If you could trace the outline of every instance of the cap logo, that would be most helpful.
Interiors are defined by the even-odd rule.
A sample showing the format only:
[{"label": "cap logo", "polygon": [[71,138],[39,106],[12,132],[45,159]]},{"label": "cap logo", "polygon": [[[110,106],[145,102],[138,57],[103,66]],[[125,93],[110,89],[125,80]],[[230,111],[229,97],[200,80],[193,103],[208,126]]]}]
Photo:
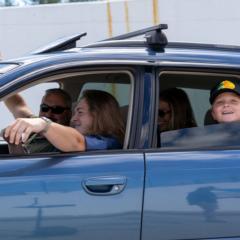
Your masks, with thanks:
[{"label": "cap logo", "polygon": [[225,80],[219,83],[218,84],[218,85],[211,89],[210,96],[209,100],[212,105],[216,97],[220,94],[224,92],[232,92],[236,94],[240,97],[240,84],[239,86],[238,82],[233,82],[229,80]]},{"label": "cap logo", "polygon": [[236,85],[235,87],[235,84],[227,80],[226,80],[222,82],[221,82],[218,87],[217,90],[226,89],[235,89]]}]

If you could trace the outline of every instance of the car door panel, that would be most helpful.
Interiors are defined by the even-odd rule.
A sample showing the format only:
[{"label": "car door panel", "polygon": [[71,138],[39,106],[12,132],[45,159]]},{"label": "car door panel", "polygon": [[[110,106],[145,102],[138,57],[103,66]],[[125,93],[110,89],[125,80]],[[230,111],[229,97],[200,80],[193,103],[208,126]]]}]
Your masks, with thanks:
[{"label": "car door panel", "polygon": [[[0,223],[0,239],[99,239],[139,239],[140,233],[144,168],[143,155],[138,153],[122,154],[104,154],[57,155],[50,157],[42,156],[14,157],[2,158],[0,162]],[[97,186],[100,193],[93,194],[86,192],[83,186],[86,183],[92,187]]]},{"label": "car door panel", "polygon": [[239,225],[240,207],[240,159],[239,150],[214,151],[193,151],[146,153],[146,184],[144,204],[143,229],[143,240],[148,239],[209,239],[228,238],[239,239],[240,235]]}]

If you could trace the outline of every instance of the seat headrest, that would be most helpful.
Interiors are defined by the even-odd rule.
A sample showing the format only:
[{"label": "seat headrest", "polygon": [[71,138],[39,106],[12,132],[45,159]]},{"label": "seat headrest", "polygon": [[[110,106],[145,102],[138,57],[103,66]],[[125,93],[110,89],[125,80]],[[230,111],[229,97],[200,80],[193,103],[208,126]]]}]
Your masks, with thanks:
[{"label": "seat headrest", "polygon": [[217,124],[217,121],[214,120],[211,113],[211,109],[207,110],[207,111],[204,118],[204,125],[208,125]]}]

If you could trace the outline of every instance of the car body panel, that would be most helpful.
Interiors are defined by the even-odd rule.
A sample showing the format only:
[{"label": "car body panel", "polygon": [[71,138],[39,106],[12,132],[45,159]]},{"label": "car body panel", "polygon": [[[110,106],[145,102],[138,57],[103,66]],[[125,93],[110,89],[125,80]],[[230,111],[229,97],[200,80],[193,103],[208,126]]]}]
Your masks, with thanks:
[{"label": "car body panel", "polygon": [[[144,167],[143,154],[139,153],[125,154],[112,153],[104,154],[104,153],[97,156],[89,154],[83,155],[77,154],[47,157],[42,156],[1,158],[0,165],[0,183],[1,221],[0,238],[3,239],[64,239],[112,239],[116,237],[119,239],[139,239],[140,233],[142,201],[143,195]],[[124,185],[121,192],[112,194],[106,190],[105,194],[90,194],[85,191],[83,186],[85,180],[93,179],[101,185],[111,184],[114,178],[123,178],[127,181],[115,183]],[[109,177],[110,181],[101,182],[100,179]]]},{"label": "car body panel", "polygon": [[142,239],[209,239],[207,238],[216,239],[223,237],[233,237],[233,239],[240,237],[239,225],[240,223],[240,207],[239,203],[240,193],[240,165],[239,150],[217,150],[208,151],[203,151],[163,152],[146,153],[146,175],[143,226],[143,234]]}]

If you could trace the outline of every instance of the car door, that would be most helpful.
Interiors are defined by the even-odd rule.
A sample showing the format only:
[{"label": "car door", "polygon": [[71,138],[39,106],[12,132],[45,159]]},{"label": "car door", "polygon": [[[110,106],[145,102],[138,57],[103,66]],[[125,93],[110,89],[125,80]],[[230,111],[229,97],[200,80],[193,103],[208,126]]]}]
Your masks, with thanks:
[{"label": "car door", "polygon": [[182,151],[172,151],[146,153],[146,185],[144,206],[143,229],[143,239],[219,239],[223,237],[227,238],[236,239],[240,238],[239,224],[240,218],[240,207],[239,203],[240,191],[240,165],[239,150],[220,150],[192,151],[188,150]]},{"label": "car door", "polygon": [[[128,150],[124,149],[116,150],[83,152],[70,154],[62,153],[48,153],[25,155],[0,155],[0,226],[0,239],[59,239],[65,240],[81,239],[85,240],[96,239],[119,239],[140,240],[144,177],[144,157],[142,151]],[[5,87],[1,94],[10,93],[16,90],[20,86],[27,85],[44,78],[37,74],[22,75],[10,85]],[[127,124],[128,128],[128,140],[131,146],[135,145],[136,120],[138,116],[138,108],[132,108],[134,113],[129,113],[133,120]],[[85,70],[86,74],[81,78],[85,79],[88,74],[98,77],[107,75],[109,80],[111,75],[122,74],[119,68],[108,70],[105,65],[104,71],[108,73],[100,75],[101,67]],[[56,75],[55,68],[63,72],[62,65],[58,66],[53,64],[54,72],[50,72],[49,68],[39,70],[40,66],[35,66],[40,73],[56,80],[61,75]],[[71,74],[67,79],[75,81],[66,81],[76,85],[72,86],[67,85],[71,90],[77,89],[75,102],[81,86],[81,80],[78,75]],[[133,101],[137,101],[139,97],[134,91],[140,91],[137,82],[131,92]],[[2,84],[10,80],[6,77],[15,78],[10,72],[7,77],[2,76]],[[63,74],[65,80],[67,71],[66,69]],[[5,147],[1,145],[3,152]],[[76,79],[71,79],[73,75]],[[79,68],[79,72],[83,69]]]},{"label": "car door", "polygon": [[0,239],[106,239],[139,239],[140,233],[143,186],[143,155],[140,153],[130,153],[118,151],[113,152],[86,154],[61,154],[48,156],[44,155],[26,156],[19,157],[15,156],[0,156],[0,208],[1,216]]},{"label": "car door", "polygon": [[[230,73],[213,73],[210,77],[206,72],[192,72],[188,69],[184,74],[179,72],[174,77],[172,73],[164,75],[162,87],[166,83],[168,87],[179,86],[183,89],[188,90],[188,96],[192,105],[198,107],[195,117],[198,122],[198,127],[175,130],[163,132],[158,134],[161,145],[157,148],[145,152],[146,166],[145,199],[144,197],[142,239],[159,239],[240,239],[240,232],[239,228],[240,218],[240,158],[239,133],[239,123],[223,125],[219,124],[205,126],[203,122],[204,118],[204,114],[209,106],[209,94],[211,86],[222,78],[234,78]],[[201,106],[206,106],[204,111]],[[166,78],[170,75],[173,78]],[[183,77],[186,72],[186,78]],[[191,89],[187,87],[191,85]],[[193,100],[199,98],[194,102]]]}]

